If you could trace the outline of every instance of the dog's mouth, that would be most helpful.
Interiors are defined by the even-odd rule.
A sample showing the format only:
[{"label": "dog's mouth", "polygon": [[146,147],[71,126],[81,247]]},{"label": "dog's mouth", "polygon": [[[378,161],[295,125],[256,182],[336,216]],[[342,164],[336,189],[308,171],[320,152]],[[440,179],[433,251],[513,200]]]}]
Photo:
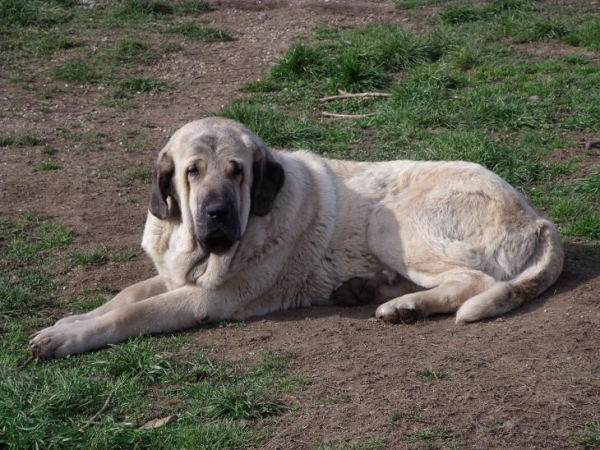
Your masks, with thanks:
[{"label": "dog's mouth", "polygon": [[222,254],[229,250],[233,245],[236,242],[237,238],[233,238],[229,235],[223,229],[217,229],[212,232],[205,238],[201,242],[202,247],[209,253]]}]

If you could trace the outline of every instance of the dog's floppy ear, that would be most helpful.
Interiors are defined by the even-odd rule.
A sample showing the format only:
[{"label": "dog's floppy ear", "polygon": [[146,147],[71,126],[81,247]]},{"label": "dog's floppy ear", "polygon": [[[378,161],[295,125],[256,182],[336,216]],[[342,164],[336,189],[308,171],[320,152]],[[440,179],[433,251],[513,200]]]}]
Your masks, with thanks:
[{"label": "dog's floppy ear", "polygon": [[255,146],[254,154],[253,173],[253,183],[251,191],[252,206],[251,207],[251,213],[260,216],[264,216],[272,210],[276,196],[284,184],[285,177],[285,173],[282,166],[275,161],[273,157],[264,144],[258,137],[253,136],[253,142]]},{"label": "dog's floppy ear", "polygon": [[[173,194],[172,183],[172,178],[174,174],[174,164],[172,159],[166,152],[162,152],[159,156],[153,172],[153,180],[149,205],[149,210],[153,215],[162,220],[172,217],[178,214],[179,210],[177,200]],[[171,207],[170,209],[167,200],[170,195],[171,199]]]}]

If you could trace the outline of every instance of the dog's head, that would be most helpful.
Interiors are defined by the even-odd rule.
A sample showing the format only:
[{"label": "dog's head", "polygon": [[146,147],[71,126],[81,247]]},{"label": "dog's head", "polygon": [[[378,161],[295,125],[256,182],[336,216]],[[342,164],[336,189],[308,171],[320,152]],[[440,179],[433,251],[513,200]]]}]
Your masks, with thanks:
[{"label": "dog's head", "polygon": [[149,209],[152,214],[162,220],[182,221],[193,225],[193,232],[200,246],[208,253],[222,254],[229,250],[245,231],[250,215],[265,216],[272,210],[276,196],[284,182],[284,172],[282,166],[276,162],[262,141],[253,133],[237,122],[227,119],[214,117],[192,122],[179,129],[160,153],[155,167]]}]

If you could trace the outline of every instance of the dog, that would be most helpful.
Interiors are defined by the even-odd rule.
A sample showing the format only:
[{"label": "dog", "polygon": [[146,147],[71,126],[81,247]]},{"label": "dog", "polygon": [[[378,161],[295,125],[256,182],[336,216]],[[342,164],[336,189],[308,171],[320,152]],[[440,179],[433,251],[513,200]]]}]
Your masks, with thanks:
[{"label": "dog", "polygon": [[271,152],[259,137],[234,120],[212,117],[189,123],[176,131],[157,157],[142,245],[155,264],[158,275],[124,289],[115,298],[89,313],[67,317],[34,335],[30,342],[31,353],[40,358],[61,357],[103,347],[142,333],[167,333],[198,326],[207,322],[248,318],[279,310],[320,305],[383,302],[376,310],[376,317],[392,323],[409,323],[429,315],[456,313],[456,323],[462,324],[501,315],[542,293],[556,281],[563,268],[563,248],[556,228],[533,209],[521,194],[495,174],[475,163],[396,161],[369,163],[325,159],[309,152]]}]

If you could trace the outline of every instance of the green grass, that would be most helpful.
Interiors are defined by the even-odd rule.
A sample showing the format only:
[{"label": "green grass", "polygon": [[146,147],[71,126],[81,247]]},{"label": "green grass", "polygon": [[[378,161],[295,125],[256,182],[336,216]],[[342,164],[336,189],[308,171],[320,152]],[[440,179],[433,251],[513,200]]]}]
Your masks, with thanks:
[{"label": "green grass", "polygon": [[417,376],[421,381],[428,382],[436,380],[440,380],[446,378],[448,375],[442,371],[437,369],[420,369],[415,372]]},{"label": "green grass", "polygon": [[[544,40],[560,41],[569,37],[573,30],[592,28],[599,15],[579,17],[576,11],[567,11],[560,19],[533,1],[508,0],[474,4],[455,2],[422,2],[437,7],[440,20],[429,34],[414,35],[398,26],[390,24],[371,24],[357,28],[329,26],[316,29],[317,39],[311,42],[298,41],[276,62],[262,79],[248,84],[243,90],[251,94],[227,107],[220,114],[242,121],[273,147],[307,148],[328,157],[377,161],[396,159],[442,160],[466,160],[479,163],[496,172],[527,195],[536,206],[558,223],[564,238],[597,241],[600,209],[594,187],[597,180],[593,174],[584,181],[572,177],[584,163],[585,155],[553,163],[549,157],[554,150],[576,147],[577,135],[594,133],[600,126],[600,69],[581,54],[562,56],[530,57],[524,48],[512,48],[510,44]],[[361,92],[373,90],[390,93],[393,97],[385,99],[350,99],[321,103],[318,99],[338,91]],[[362,119],[323,122],[320,111],[345,114],[374,114]]]},{"label": "green grass", "polygon": [[132,78],[125,78],[118,83],[118,88],[121,93],[147,93],[154,94],[163,91],[168,86],[166,82],[160,79],[152,78],[130,77]]},{"label": "green grass", "polygon": [[[10,448],[56,447],[61,448],[119,448],[123,447],[162,449],[174,448],[235,449],[259,444],[264,432],[252,425],[243,427],[235,420],[242,417],[257,419],[266,415],[278,414],[283,405],[277,399],[271,385],[258,387],[263,380],[254,378],[236,363],[217,362],[202,356],[180,358],[163,356],[158,349],[168,343],[148,338],[137,338],[105,351],[103,355],[88,355],[78,358],[77,365],[68,360],[44,364],[36,363],[17,374],[13,368],[2,365],[3,380],[0,384],[0,408],[3,433],[0,442]],[[244,403],[244,411],[230,410],[208,411],[207,405],[239,399],[231,395],[220,398],[224,391],[237,392]],[[197,380],[195,374],[207,366],[217,365],[230,376],[223,380]],[[151,418],[177,415],[176,422],[156,430],[142,431],[138,428]],[[89,417],[99,410],[110,396],[110,407],[93,425],[87,426]],[[245,402],[250,397],[254,402]]]},{"label": "green grass", "polygon": [[421,36],[413,35],[397,25],[389,24],[370,24],[358,30],[340,29],[334,41],[328,40],[312,44],[296,43],[271,69],[265,81],[254,86],[256,90],[268,85],[268,90],[273,90],[278,83],[282,88],[290,85],[297,86],[308,83],[313,87],[325,92],[341,89],[351,92],[384,88],[390,84],[391,80],[389,73],[417,65],[424,62],[437,61],[446,51],[446,43],[442,37],[437,35]]},{"label": "green grass", "polygon": [[[58,281],[54,276],[55,274],[48,269],[52,260],[51,253],[67,247],[71,242],[73,235],[71,231],[46,222],[44,217],[38,214],[25,213],[18,220],[10,221],[0,218],[0,294],[0,317],[13,317],[26,316],[31,313],[31,308],[43,310],[47,307],[54,293],[54,289]],[[60,265],[55,265],[54,270],[60,270]]]},{"label": "green grass", "polygon": [[[59,298],[66,296],[71,310],[77,313],[106,301],[106,296],[93,297],[107,288],[98,287],[94,291],[69,294],[60,289],[60,278],[71,270],[75,263],[71,260],[73,232],[52,223],[51,217],[25,212],[17,218],[0,220],[0,318],[0,333],[0,447],[9,449],[38,448],[83,448],[106,449],[120,448],[157,449],[187,448],[212,449],[241,449],[259,446],[271,425],[270,418],[284,413],[292,406],[282,400],[284,394],[301,389],[306,383],[305,378],[288,373],[287,366],[295,355],[286,352],[264,351],[251,358],[227,361],[212,358],[197,350],[192,333],[158,337],[142,336],[103,350],[70,358],[45,362],[35,361],[25,368],[16,368],[27,355],[27,337],[35,330],[49,325],[65,314]],[[149,420],[175,415],[175,422],[153,430],[139,430]],[[89,263],[109,259],[107,247],[86,252],[84,262]],[[124,252],[111,256],[112,261],[132,259],[136,252]],[[88,422],[108,400],[108,408],[92,423]]]},{"label": "green grass", "polygon": [[[90,8],[77,2],[67,1],[15,0],[0,0],[0,52],[7,56],[0,61],[0,65],[13,83],[21,83],[28,89],[34,81],[43,80],[48,86],[43,94],[52,98],[70,94],[73,89],[90,85],[106,91],[108,95],[102,100],[103,104],[120,109],[134,108],[138,105],[131,95],[139,93],[155,94],[169,87],[166,82],[148,75],[149,67],[156,64],[162,54],[182,51],[181,38],[170,38],[166,41],[165,36],[179,35],[190,41],[214,42],[233,39],[232,34],[196,21],[197,17],[212,9],[209,3],[201,0],[180,0],[169,2],[158,0],[127,0],[111,2],[101,9]],[[105,37],[112,36],[114,29],[118,29],[119,38],[116,42]]]},{"label": "green grass", "polygon": [[115,253],[111,253],[109,247],[105,245],[100,245],[87,250],[76,249],[73,253],[72,260],[75,265],[85,266],[102,265],[111,262],[119,263],[132,260],[137,258],[137,252],[131,250]]},{"label": "green grass", "polygon": [[405,411],[401,410],[398,410],[391,413],[388,418],[388,423],[392,424],[401,420],[415,422],[425,422],[425,418],[423,412],[418,410]]},{"label": "green grass", "polygon": [[596,20],[589,21],[584,23],[575,30],[564,37],[564,42],[574,46],[587,48],[591,50],[600,50],[600,21],[597,17]]},{"label": "green grass", "polygon": [[136,39],[128,38],[123,40],[118,44],[114,48],[115,57],[121,62],[132,63],[145,64],[153,62],[157,57],[157,56],[148,44]]},{"label": "green grass", "polygon": [[133,16],[138,18],[150,17],[158,18],[173,15],[182,15],[182,16],[203,14],[213,9],[207,1],[199,0],[177,0],[173,1],[155,0],[123,0],[115,6],[117,16],[125,18]]},{"label": "green grass", "polygon": [[137,259],[138,255],[136,251],[131,250],[127,250],[122,252],[116,253],[112,255],[111,260],[114,262],[124,262],[133,260]]},{"label": "green grass", "polygon": [[588,424],[583,431],[577,433],[576,437],[576,441],[577,445],[584,449],[595,449],[600,448],[600,421],[596,421]]},{"label": "green grass", "polygon": [[28,134],[0,134],[0,147],[4,146],[9,147],[28,147],[40,145],[43,141],[39,138]]},{"label": "green grass", "polygon": [[445,441],[449,436],[449,431],[446,427],[440,426],[429,426],[422,428],[418,429],[412,432],[411,439],[419,443],[427,448],[438,448],[440,443]]},{"label": "green grass", "polygon": [[22,27],[35,26],[46,27],[67,22],[71,17],[67,10],[59,7],[51,2],[44,2],[32,0],[0,0],[0,27]]},{"label": "green grass", "polygon": [[234,39],[232,35],[222,30],[209,26],[204,25],[194,21],[195,22],[186,22],[171,28],[171,32],[179,34],[188,39],[194,41],[214,42],[225,41],[231,41]]},{"label": "green grass", "polygon": [[95,62],[83,57],[76,57],[60,64],[51,71],[51,75],[55,80],[88,84],[96,84],[104,81],[108,81],[112,76],[113,66],[100,65]]},{"label": "green grass", "polygon": [[108,252],[108,247],[104,246],[99,246],[93,248],[89,250],[76,250],[73,254],[73,262],[77,265],[89,266],[90,265],[97,265],[104,264],[109,261]]},{"label": "green grass", "polygon": [[42,161],[34,165],[34,170],[43,171],[52,171],[61,169],[61,167],[59,163],[52,161]]},{"label": "green grass", "polygon": [[356,440],[340,440],[319,444],[313,447],[313,450],[378,450],[386,448],[386,444],[385,439],[378,437],[372,437]]},{"label": "green grass", "polygon": [[[600,67],[590,60],[588,52],[600,49],[600,12],[572,3],[560,7],[522,0],[467,2],[448,0],[394,0],[395,4],[423,26],[418,34],[396,24],[380,23],[357,27],[331,25],[316,27],[314,37],[296,41],[260,80],[247,84],[244,96],[217,113],[243,122],[272,147],[312,150],[327,157],[374,161],[397,159],[475,161],[495,171],[527,195],[533,204],[557,224],[565,241],[597,246],[600,241],[600,178],[595,153],[577,149],[578,140],[595,137],[600,126]],[[107,301],[114,287],[62,290],[72,271],[104,271],[103,264],[120,264],[138,257],[135,251],[114,252],[106,246],[75,248],[72,232],[53,223],[53,218],[27,213],[0,222],[0,448],[191,448],[224,449],[260,448],[266,434],[274,432],[279,414],[295,414],[295,405],[287,400],[308,382],[286,370],[294,355],[273,351],[229,362],[210,357],[196,347],[193,334],[136,338],[114,347],[59,361],[35,362],[19,372],[15,367],[27,356],[26,337],[68,313],[87,311]],[[163,54],[191,50],[235,37],[232,33],[210,27],[200,19],[210,4],[201,1],[123,0],[96,11],[70,1],[0,0],[0,63],[6,82],[21,86],[39,98],[50,99],[102,91],[97,104],[132,109],[150,95],[160,96],[181,86],[154,77]],[[76,128],[57,129],[55,146],[62,152],[74,151],[58,142],[76,142],[87,151],[106,151],[114,142],[122,142],[121,150],[147,150],[151,145],[129,124],[118,137],[93,135]],[[445,427],[429,424],[420,410],[396,410],[387,417],[391,434],[401,423],[410,425],[409,444],[421,448],[456,447]],[[44,139],[27,130],[0,134],[0,146],[6,151],[29,154],[51,154]],[[89,176],[125,184],[148,181],[151,169],[141,166],[122,173],[112,167],[86,169]],[[386,440],[378,436],[355,440],[338,440],[317,445],[321,449],[386,449]],[[599,447],[597,417],[573,435],[573,444],[585,449]],[[375,90],[391,94],[391,98],[345,99],[323,103],[318,100],[339,91],[357,92]],[[418,370],[414,376],[432,386],[448,375],[436,368]],[[564,56],[532,52],[530,43],[543,41],[559,46]],[[155,430],[138,430],[145,422],[173,414],[178,420]],[[375,115],[349,120],[325,119],[320,112]],[[348,394],[334,394],[319,400],[330,407],[348,401]],[[86,424],[110,396],[109,408],[90,427]],[[58,168],[54,162],[34,165],[39,170]]]},{"label": "green grass", "polygon": [[402,9],[414,9],[425,6],[436,6],[445,4],[450,2],[453,0],[393,0],[393,2],[397,8]]}]

